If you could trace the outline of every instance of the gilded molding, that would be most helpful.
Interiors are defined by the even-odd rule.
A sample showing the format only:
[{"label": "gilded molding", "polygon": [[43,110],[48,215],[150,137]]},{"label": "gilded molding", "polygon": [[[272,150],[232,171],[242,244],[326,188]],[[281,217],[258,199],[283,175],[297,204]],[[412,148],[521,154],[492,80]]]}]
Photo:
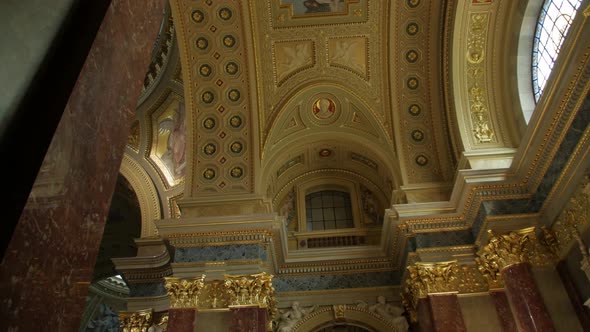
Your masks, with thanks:
[{"label": "gilded molding", "polygon": [[590,177],[586,176],[576,190],[561,213],[551,227],[551,233],[554,234],[560,252],[567,251],[573,242],[578,240],[575,238],[579,236],[579,230],[586,228],[590,218],[590,190],[586,189],[590,187]]},{"label": "gilded molding", "polygon": [[166,277],[165,287],[168,295],[170,298],[170,308],[184,308],[197,307],[199,302],[199,297],[201,289],[204,287],[204,282],[205,274],[200,277],[188,279],[183,279],[172,277]]},{"label": "gilded molding", "polygon": [[485,85],[486,80],[485,76],[486,68],[486,52],[487,34],[489,18],[489,13],[471,13],[469,20],[469,27],[467,33],[466,68],[468,93],[472,130],[476,144],[488,143],[497,141],[487,99],[487,91]]},{"label": "gilded molding", "polygon": [[120,168],[120,172],[130,184],[137,196],[139,202],[141,214],[141,236],[145,237],[157,235],[157,230],[153,221],[162,218],[158,193],[149,175],[143,167],[129,154],[124,153]]}]

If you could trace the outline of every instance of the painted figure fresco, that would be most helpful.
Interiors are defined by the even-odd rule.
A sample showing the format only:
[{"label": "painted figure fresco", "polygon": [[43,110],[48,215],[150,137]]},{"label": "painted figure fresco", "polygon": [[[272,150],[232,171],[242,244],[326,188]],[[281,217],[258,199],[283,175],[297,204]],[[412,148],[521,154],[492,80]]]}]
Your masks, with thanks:
[{"label": "painted figure fresco", "polygon": [[158,121],[158,131],[159,139],[165,140],[166,143],[165,150],[161,151],[158,156],[170,172],[175,179],[183,177],[186,164],[185,156],[186,144],[186,134],[185,113],[184,102],[178,102],[173,112]]},{"label": "painted figure fresco", "polygon": [[325,13],[328,14],[332,13],[335,14],[344,13],[346,10],[346,5],[344,0],[283,0],[281,4],[292,4],[293,8],[293,14],[297,16],[299,15],[316,14],[321,14]]}]

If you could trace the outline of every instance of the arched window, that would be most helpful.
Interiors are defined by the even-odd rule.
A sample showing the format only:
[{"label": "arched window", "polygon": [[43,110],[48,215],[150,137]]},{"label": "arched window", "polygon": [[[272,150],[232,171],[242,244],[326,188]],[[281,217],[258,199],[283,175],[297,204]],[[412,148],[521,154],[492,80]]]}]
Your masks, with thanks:
[{"label": "arched window", "polygon": [[352,214],[350,194],[347,192],[332,190],[326,190],[311,193],[305,196],[305,203],[307,227],[309,231],[349,228],[354,227]]},{"label": "arched window", "polygon": [[581,0],[546,0],[540,12],[533,45],[532,64],[532,70],[533,90],[536,102],[538,101],[541,95],[552,70],[554,64],[569,28],[581,3]]}]

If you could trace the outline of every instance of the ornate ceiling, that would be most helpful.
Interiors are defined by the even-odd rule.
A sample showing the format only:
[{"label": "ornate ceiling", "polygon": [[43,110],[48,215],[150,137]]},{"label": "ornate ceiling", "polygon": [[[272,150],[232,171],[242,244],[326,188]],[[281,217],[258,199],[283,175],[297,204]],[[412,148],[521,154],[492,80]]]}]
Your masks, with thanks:
[{"label": "ornate ceiling", "polygon": [[[137,175],[135,180],[150,178],[139,197],[144,222],[143,237],[157,232],[151,220],[166,219],[158,223],[167,235],[184,231],[183,220],[190,220],[203,238],[239,226],[266,241],[274,242],[271,250],[279,267],[291,274],[301,266],[322,265],[319,258],[287,252],[286,235],[277,229],[276,221],[292,192],[320,183],[320,178],[330,178],[359,192],[371,191],[383,211],[382,237],[367,251],[354,249],[332,252],[331,258],[345,254],[360,271],[390,271],[403,267],[406,252],[421,248],[458,245],[471,250],[494,220],[530,223],[548,197],[562,184],[546,174],[550,168],[568,165],[558,151],[567,131],[575,114],[573,108],[553,116],[543,102],[528,128],[524,124],[514,61],[526,8],[516,2],[495,0],[448,1],[426,0],[383,1],[360,0],[308,1],[276,0],[247,1],[233,0],[174,0],[153,53],[155,60],[148,75],[122,169]],[[569,76],[573,85],[585,86],[581,69]],[[561,105],[570,97],[577,101],[583,94],[564,96]],[[244,236],[229,232],[227,238]],[[257,216],[250,225],[247,215]]]}]

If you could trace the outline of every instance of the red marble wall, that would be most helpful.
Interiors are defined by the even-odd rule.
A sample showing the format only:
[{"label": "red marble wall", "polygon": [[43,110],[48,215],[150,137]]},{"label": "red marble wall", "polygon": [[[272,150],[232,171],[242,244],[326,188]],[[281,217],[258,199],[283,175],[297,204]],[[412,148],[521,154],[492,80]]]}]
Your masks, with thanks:
[{"label": "red marble wall", "polygon": [[[0,267],[0,330],[39,331],[77,331],[85,304],[85,298],[91,277],[123,153],[128,131],[151,55],[151,51],[162,19],[165,0],[147,1],[113,0],[103,21],[71,95],[33,190],[13,235]],[[41,104],[38,112],[44,111]]]}]

